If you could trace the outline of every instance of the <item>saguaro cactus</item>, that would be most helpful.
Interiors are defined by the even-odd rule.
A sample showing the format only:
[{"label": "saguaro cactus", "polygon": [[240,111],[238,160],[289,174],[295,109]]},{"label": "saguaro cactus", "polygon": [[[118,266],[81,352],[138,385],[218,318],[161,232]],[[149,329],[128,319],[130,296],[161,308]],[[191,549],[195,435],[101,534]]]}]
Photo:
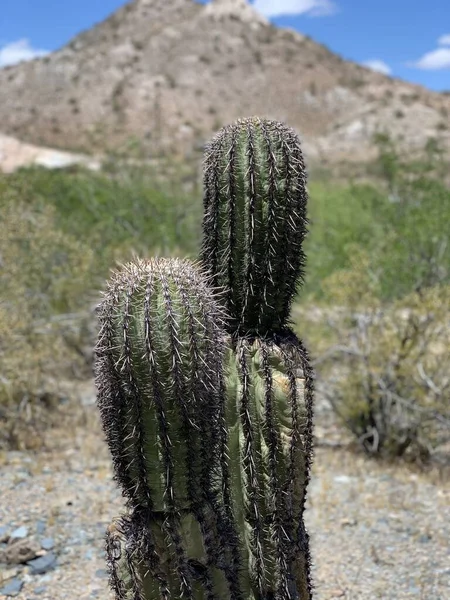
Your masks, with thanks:
[{"label": "saguaro cactus", "polygon": [[306,350],[288,326],[291,301],[303,277],[304,258],[302,243],[306,234],[306,175],[299,141],[294,131],[277,122],[251,118],[222,129],[208,146],[205,159],[204,232],[200,263],[202,270],[186,261],[157,260],[133,262],[113,276],[100,309],[101,330],[96,352],[98,402],[118,481],[127,497],[128,513],[115,520],[107,532],[107,554],[115,600],[152,600],[184,597],[213,600],[312,600],[309,542],[303,518],[312,458],[313,376]]}]

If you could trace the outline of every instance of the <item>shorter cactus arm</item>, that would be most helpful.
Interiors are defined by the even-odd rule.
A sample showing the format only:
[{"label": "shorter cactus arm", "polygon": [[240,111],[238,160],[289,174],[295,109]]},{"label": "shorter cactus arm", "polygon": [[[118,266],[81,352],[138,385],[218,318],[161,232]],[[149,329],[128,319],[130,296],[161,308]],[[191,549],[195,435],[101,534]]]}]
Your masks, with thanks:
[{"label": "shorter cactus arm", "polygon": [[[112,455],[116,479],[127,497],[130,515],[108,533],[112,583],[117,595],[133,593],[146,600],[159,598],[167,586],[172,597],[219,599],[223,585],[236,600],[244,600],[240,595],[239,539],[227,498],[230,494],[227,466],[227,431],[225,421],[225,398],[222,373],[225,336],[222,311],[201,270],[190,262],[171,259],[132,262],[113,275],[100,308],[101,329],[96,350],[96,377],[99,407],[103,426]],[[114,547],[121,558],[114,561]],[[160,591],[154,596],[155,585]],[[141,589],[149,585],[148,593]]]},{"label": "shorter cactus arm", "polygon": [[221,332],[222,313],[199,270],[187,261],[156,259],[129,263],[112,277],[100,309],[101,330],[96,350],[96,380],[98,391],[98,404],[106,437],[112,454],[116,477],[132,505],[158,511],[188,508],[203,493],[202,487],[210,485],[216,468],[220,472],[219,462],[211,462],[211,456],[216,456],[219,441],[217,417],[219,377],[223,343]]}]

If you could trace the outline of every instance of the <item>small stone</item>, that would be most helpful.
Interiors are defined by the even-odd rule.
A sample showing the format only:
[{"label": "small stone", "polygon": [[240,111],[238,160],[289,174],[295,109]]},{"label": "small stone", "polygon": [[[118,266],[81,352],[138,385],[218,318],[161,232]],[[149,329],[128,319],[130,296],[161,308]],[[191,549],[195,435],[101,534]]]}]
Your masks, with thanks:
[{"label": "small stone", "polygon": [[0,561],[5,562],[8,564],[20,564],[28,562],[36,557],[40,549],[39,544],[31,539],[18,539],[15,541],[7,545],[6,549],[0,553]]},{"label": "small stone", "polygon": [[345,518],[340,521],[342,527],[353,527],[357,525],[358,523],[356,519],[353,519]]},{"label": "small stone", "polygon": [[345,475],[338,475],[333,478],[334,482],[339,483],[348,484],[355,480],[355,479],[356,478]]},{"label": "small stone", "polygon": [[17,577],[20,573],[21,571],[21,567],[14,567],[12,568],[2,568],[0,582],[4,583],[7,581]]},{"label": "small stone", "polygon": [[54,547],[54,542],[53,538],[49,537],[47,538],[42,539],[41,544],[41,548],[48,551],[52,550]]},{"label": "small stone", "polygon": [[94,392],[87,394],[81,396],[81,402],[82,406],[94,406],[96,403],[96,396]]},{"label": "small stone", "polygon": [[35,559],[27,563],[31,569],[31,573],[35,575],[36,574],[43,574],[52,569],[56,566],[56,555],[51,552],[43,556]]},{"label": "small stone", "polygon": [[13,597],[18,595],[22,589],[23,583],[22,581],[16,578],[15,578],[10,581],[3,587],[0,590],[0,594],[7,596]]},{"label": "small stone", "polygon": [[414,597],[419,597],[417,596],[421,593],[421,589],[420,589],[416,586],[412,585],[414,586],[410,586],[408,590],[409,593],[413,594]]},{"label": "small stone", "polygon": [[109,578],[109,576],[108,572],[104,569],[99,569],[95,572],[95,576],[100,578],[105,579]]},{"label": "small stone", "polygon": [[27,537],[28,533],[28,528],[24,526],[21,526],[13,531],[11,534],[9,541],[11,542],[18,539],[23,539]]},{"label": "small stone", "polygon": [[10,536],[9,535],[9,531],[8,527],[4,526],[0,526],[0,543],[4,543],[8,542]]},{"label": "small stone", "polygon": [[46,522],[41,520],[38,520],[36,524],[36,531],[38,535],[42,535],[45,533],[46,527]]},{"label": "small stone", "polygon": [[45,586],[40,586],[35,588],[34,588],[33,592],[34,594],[39,595],[44,593],[47,591],[47,587]]},{"label": "small stone", "polygon": [[331,590],[327,596],[328,600],[332,600],[336,598],[341,598],[345,596],[346,595],[345,591],[340,589],[335,589],[337,590]]}]

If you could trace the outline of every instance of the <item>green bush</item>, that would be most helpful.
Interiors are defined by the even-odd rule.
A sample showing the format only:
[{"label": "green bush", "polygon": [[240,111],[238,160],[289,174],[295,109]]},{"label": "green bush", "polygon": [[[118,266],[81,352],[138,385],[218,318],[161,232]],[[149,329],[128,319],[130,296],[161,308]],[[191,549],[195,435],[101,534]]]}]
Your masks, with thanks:
[{"label": "green bush", "polygon": [[310,199],[309,218],[311,223],[305,251],[308,257],[306,284],[302,293],[305,297],[310,294],[317,298],[325,298],[322,281],[334,272],[349,267],[352,254],[352,248],[355,243],[364,248],[370,248],[386,234],[386,224],[374,207],[379,207],[388,202],[383,192],[371,186],[337,186],[330,183],[324,184],[316,182],[310,185]]},{"label": "green bush", "polygon": [[432,176],[420,174],[414,175],[405,169],[403,179],[397,178],[396,189],[391,192],[369,185],[354,185],[347,187],[317,183],[310,186],[311,201],[310,208],[311,232],[307,240],[306,251],[308,256],[307,281],[303,294],[335,303],[335,298],[326,295],[322,282],[334,272],[350,267],[355,245],[372,256],[371,267],[379,275],[380,285],[377,292],[383,300],[397,300],[413,290],[450,282],[450,254],[448,244],[448,224],[450,220],[450,190],[444,183]]},{"label": "green bush", "polygon": [[450,392],[450,362],[448,351],[450,344],[450,327],[448,309],[450,302],[450,286],[438,285],[413,292],[394,302],[386,303],[379,300],[381,283],[372,270],[370,255],[355,250],[352,268],[335,273],[324,283],[328,293],[346,308],[345,314],[334,319],[335,343],[324,354],[326,387],[324,392],[335,410],[368,453],[392,457],[408,456],[414,459],[426,459],[437,449],[450,441],[450,410],[447,402]]},{"label": "green bush", "polygon": [[94,316],[90,309],[98,300],[102,282],[116,262],[123,262],[139,251],[145,256],[151,252],[164,255],[196,253],[199,236],[194,206],[186,194],[177,194],[172,190],[156,189],[142,172],[125,170],[115,175],[95,174],[82,170],[56,171],[35,168],[22,170],[12,175],[0,175],[0,415],[1,427],[0,444],[18,444],[15,432],[23,421],[32,422],[42,407],[54,406],[58,396],[61,382],[79,375],[90,376],[90,353],[85,351],[91,345]]},{"label": "green bush", "polygon": [[85,315],[87,298],[85,281],[90,281],[94,263],[94,253],[75,237],[56,228],[55,211],[52,207],[33,208],[21,202],[3,202],[0,224],[0,255],[1,259],[0,282],[0,418],[3,422],[0,438],[0,445],[13,435],[7,422],[14,427],[23,412],[31,416],[39,401],[52,404],[58,389],[57,380],[71,377],[85,366],[79,352],[74,352],[73,346],[80,334]]},{"label": "green bush", "polygon": [[55,223],[58,228],[84,242],[95,252],[100,281],[106,276],[114,259],[127,260],[137,253],[144,256],[150,254],[171,255],[175,253],[194,256],[198,251],[201,217],[201,203],[195,201],[178,186],[156,185],[153,178],[142,169],[124,167],[118,171],[110,174],[90,172],[79,168],[51,171],[40,168],[23,169],[10,176],[0,176],[0,207],[9,201],[20,201],[35,208],[51,205],[55,210]]}]

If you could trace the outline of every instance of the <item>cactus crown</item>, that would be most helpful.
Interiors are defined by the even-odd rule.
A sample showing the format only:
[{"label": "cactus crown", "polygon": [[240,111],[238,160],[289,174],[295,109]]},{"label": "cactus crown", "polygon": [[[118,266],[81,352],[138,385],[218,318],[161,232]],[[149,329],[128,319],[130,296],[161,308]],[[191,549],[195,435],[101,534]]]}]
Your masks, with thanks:
[{"label": "cactus crown", "polygon": [[210,271],[215,285],[226,290],[227,298],[226,306],[231,318],[229,329],[240,334],[252,334],[263,335],[271,331],[279,331],[287,324],[292,300],[302,279],[305,260],[302,246],[307,230],[306,206],[307,199],[305,166],[298,136],[293,130],[278,122],[256,118],[247,118],[223,128],[207,146],[204,164],[204,202],[203,239],[201,259],[206,269]]}]

